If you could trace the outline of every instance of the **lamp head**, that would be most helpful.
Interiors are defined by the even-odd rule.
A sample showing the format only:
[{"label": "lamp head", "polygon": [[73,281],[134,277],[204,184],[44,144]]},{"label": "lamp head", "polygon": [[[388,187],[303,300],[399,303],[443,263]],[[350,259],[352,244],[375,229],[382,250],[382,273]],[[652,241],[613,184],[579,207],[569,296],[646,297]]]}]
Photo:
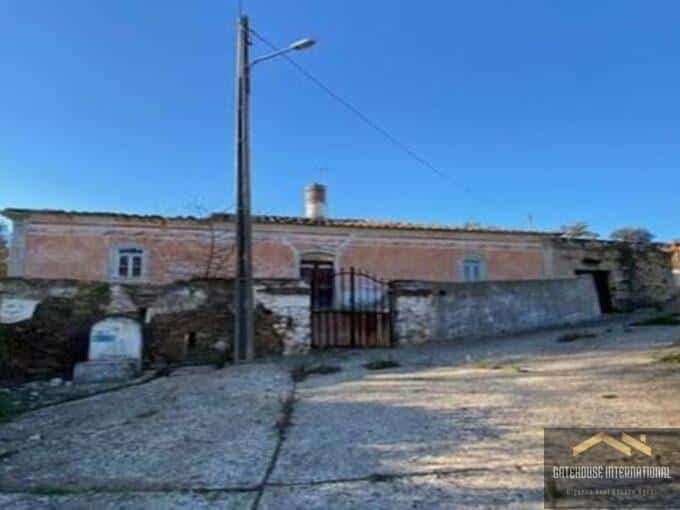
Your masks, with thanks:
[{"label": "lamp head", "polygon": [[305,38],[300,40],[296,41],[291,44],[290,44],[289,48],[297,51],[306,49],[314,45],[317,42],[313,39],[309,38]]}]

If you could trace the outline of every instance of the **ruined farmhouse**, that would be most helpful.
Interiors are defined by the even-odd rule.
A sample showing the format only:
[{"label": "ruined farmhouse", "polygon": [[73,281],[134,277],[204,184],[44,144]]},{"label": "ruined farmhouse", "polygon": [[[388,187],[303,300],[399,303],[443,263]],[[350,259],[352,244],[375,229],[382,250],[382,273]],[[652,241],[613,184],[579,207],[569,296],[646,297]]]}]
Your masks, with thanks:
[{"label": "ruined farmhouse", "polygon": [[[304,352],[311,347],[380,346],[516,332],[556,324],[596,318],[598,314],[644,307],[661,307],[677,297],[672,261],[677,264],[677,249],[659,244],[633,245],[626,243],[566,238],[559,233],[496,228],[443,226],[327,217],[326,189],[318,184],[306,188],[303,217],[253,216],[253,264],[256,283],[258,344],[260,353]],[[230,345],[235,216],[221,213],[203,217],[166,217],[116,213],[7,209],[2,214],[14,224],[8,259],[8,277],[0,286],[5,322],[20,323],[28,317],[14,317],[8,304],[28,299],[31,318],[44,316],[55,300],[70,300],[71,314],[96,309],[95,318],[119,314],[140,320],[149,330],[145,357],[180,359],[209,350],[219,340]],[[64,344],[80,343],[75,332],[61,333]],[[98,296],[95,308],[86,296]]]}]

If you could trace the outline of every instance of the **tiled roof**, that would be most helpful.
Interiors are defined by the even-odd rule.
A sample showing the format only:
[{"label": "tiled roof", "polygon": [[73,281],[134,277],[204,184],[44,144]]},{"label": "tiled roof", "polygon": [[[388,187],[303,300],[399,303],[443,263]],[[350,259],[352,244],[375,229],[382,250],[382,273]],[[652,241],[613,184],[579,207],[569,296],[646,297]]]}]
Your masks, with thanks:
[{"label": "tiled roof", "polygon": [[[313,219],[295,216],[253,215],[253,222],[261,224],[269,224],[336,227],[378,229],[409,230],[418,230],[436,232],[476,232],[510,234],[525,234],[549,236],[560,235],[556,232],[500,228],[475,225],[447,225],[427,224],[393,221],[384,221],[361,219]],[[2,211],[2,214],[11,219],[18,219],[33,215],[45,215],[71,217],[87,217],[164,222],[172,222],[176,221],[206,223],[213,221],[234,221],[235,214],[216,213],[207,217],[179,216],[169,217],[158,215],[145,215],[110,212],[87,212],[56,210],[43,210],[10,208]]]},{"label": "tiled roof", "polygon": [[[546,235],[555,236],[555,232],[500,228],[476,225],[455,225],[423,224],[407,222],[360,219],[337,219],[333,218],[319,219],[312,219],[304,217],[261,215],[252,217],[258,223],[284,224],[299,225],[322,226],[360,228],[410,230],[472,232],[514,233]],[[230,214],[216,214],[211,217],[228,221],[233,221],[234,215]]]},{"label": "tiled roof", "polygon": [[102,212],[74,211],[50,209],[37,209],[7,208],[0,212],[0,213],[10,219],[22,219],[34,215],[62,216],[67,217],[84,217],[138,220],[157,221],[201,221],[205,218],[190,216],[167,216],[157,215],[135,214],[115,212]]}]

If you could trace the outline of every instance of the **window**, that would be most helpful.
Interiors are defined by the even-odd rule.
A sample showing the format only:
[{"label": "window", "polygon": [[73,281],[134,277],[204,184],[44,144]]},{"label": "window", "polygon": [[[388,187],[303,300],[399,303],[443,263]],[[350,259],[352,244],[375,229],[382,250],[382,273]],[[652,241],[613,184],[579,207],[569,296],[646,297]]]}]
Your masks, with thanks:
[{"label": "window", "polygon": [[116,279],[135,280],[141,280],[145,272],[145,254],[143,249],[138,247],[118,247],[114,249],[112,273]]},{"label": "window", "polygon": [[471,282],[480,281],[484,279],[484,264],[482,259],[478,257],[469,257],[464,259],[462,263],[462,277],[463,281],[467,282]]}]

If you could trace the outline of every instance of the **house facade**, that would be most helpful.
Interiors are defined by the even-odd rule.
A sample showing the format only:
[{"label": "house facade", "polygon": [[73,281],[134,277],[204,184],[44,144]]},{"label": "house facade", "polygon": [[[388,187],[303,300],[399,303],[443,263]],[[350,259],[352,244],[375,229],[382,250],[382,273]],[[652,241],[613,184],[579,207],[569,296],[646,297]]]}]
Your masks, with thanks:
[{"label": "house facade", "polygon": [[[362,221],[258,216],[253,221],[253,265],[256,278],[299,278],[308,267],[318,265],[338,269],[353,266],[390,280],[460,281],[540,279],[553,276],[551,251],[547,234],[506,231],[488,231]],[[218,215],[206,219],[174,218],[98,213],[75,213],[56,211],[5,210],[4,215],[13,221],[14,229],[9,258],[9,276],[17,277],[160,284],[196,277],[231,277],[234,271],[234,222],[232,216]]]},{"label": "house facade", "polygon": [[[311,185],[305,192],[305,215],[300,217],[258,216],[253,217],[253,265],[255,278],[264,279],[308,279],[314,271],[333,271],[353,267],[387,280],[413,280],[429,282],[450,282],[532,280],[563,278],[591,274],[596,281],[603,311],[629,308],[637,303],[651,304],[668,301],[676,293],[671,264],[671,253],[660,245],[631,249],[625,245],[600,241],[566,240],[558,233],[484,228],[473,228],[328,218],[326,214],[326,191],[321,185]],[[205,218],[146,216],[129,214],[74,212],[46,210],[5,209],[2,214],[13,222],[13,233],[9,248],[8,277],[63,279],[117,283],[163,284],[195,278],[229,278],[234,276],[235,224],[233,215],[217,214]]]}]

